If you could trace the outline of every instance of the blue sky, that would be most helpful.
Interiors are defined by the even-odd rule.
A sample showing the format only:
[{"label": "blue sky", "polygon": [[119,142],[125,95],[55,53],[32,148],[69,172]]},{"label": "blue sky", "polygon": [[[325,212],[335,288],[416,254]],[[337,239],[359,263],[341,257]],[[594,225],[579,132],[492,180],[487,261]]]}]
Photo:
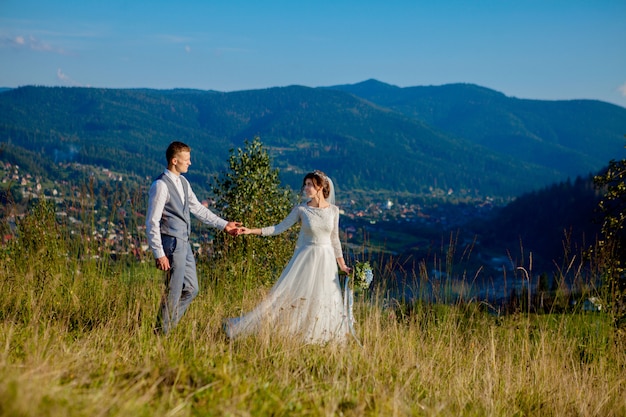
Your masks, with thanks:
[{"label": "blue sky", "polygon": [[127,1],[117,0],[80,1],[0,0],[0,86],[45,85],[86,86],[113,88],[192,88],[223,91],[255,89],[298,84],[313,87],[356,83],[371,78],[402,87],[458,83],[472,83],[497,90],[509,96],[538,99],[598,99],[626,107],[626,0],[383,0],[282,0]]}]

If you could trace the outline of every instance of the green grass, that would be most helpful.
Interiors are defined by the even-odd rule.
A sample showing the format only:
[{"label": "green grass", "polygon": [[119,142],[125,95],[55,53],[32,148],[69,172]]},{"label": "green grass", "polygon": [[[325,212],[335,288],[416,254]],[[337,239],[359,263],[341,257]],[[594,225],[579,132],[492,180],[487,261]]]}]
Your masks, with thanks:
[{"label": "green grass", "polygon": [[[123,261],[112,262],[83,251],[81,256],[68,255],[61,231],[35,224],[31,229],[40,231],[29,242],[25,232],[20,241],[3,246],[0,252],[0,374],[0,416],[333,416],[626,416],[626,347],[616,339],[608,318],[600,313],[490,315],[477,304],[418,304],[389,307],[381,294],[356,301],[357,333],[364,348],[352,341],[344,345],[307,345],[267,333],[232,342],[221,333],[221,320],[252,308],[263,296],[268,288],[243,285],[244,277],[232,273],[238,268],[224,260],[211,264],[199,262],[202,290],[179,325],[167,338],[152,333],[162,289],[162,275],[151,262]],[[221,271],[230,270],[227,280]]]}]

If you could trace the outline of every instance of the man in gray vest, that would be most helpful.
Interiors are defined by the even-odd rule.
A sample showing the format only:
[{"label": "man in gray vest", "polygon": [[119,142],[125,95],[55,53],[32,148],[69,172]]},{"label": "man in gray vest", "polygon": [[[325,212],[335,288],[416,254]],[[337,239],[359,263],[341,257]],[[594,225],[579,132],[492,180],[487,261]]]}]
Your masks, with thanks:
[{"label": "man in gray vest", "polygon": [[167,334],[175,327],[198,292],[198,283],[195,260],[189,240],[191,229],[190,212],[206,224],[237,237],[239,223],[226,221],[213,213],[199,202],[188,181],[181,174],[186,173],[191,163],[189,146],[181,142],[174,141],[166,149],[167,169],[152,183],[149,193],[149,202],[146,223],[146,230],[148,242],[155,258],[157,268],[167,272],[166,290],[161,302],[159,314],[159,331]]}]

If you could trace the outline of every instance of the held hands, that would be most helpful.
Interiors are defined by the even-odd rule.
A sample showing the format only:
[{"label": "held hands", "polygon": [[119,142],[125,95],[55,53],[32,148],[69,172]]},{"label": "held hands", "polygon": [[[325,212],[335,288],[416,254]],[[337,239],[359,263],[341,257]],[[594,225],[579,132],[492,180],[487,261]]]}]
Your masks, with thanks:
[{"label": "held hands", "polygon": [[241,222],[228,222],[224,230],[225,231],[232,236],[246,235],[253,234],[259,234],[261,233],[260,229],[254,229],[248,228],[243,226]]},{"label": "held hands", "polygon": [[240,233],[240,228],[243,224],[239,222],[228,222],[224,229],[224,231],[225,231],[232,236],[238,236]]}]

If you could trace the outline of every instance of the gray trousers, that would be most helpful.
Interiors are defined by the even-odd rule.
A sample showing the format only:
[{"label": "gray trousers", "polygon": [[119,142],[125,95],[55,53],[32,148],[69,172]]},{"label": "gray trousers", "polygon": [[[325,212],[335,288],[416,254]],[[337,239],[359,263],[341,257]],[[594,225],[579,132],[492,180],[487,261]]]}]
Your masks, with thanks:
[{"label": "gray trousers", "polygon": [[161,331],[166,334],[176,326],[194,298],[197,296],[199,287],[196,270],[196,265],[194,255],[190,243],[181,239],[166,235],[162,235],[162,240],[164,251],[170,262],[170,269],[166,274],[166,279],[165,283],[166,289],[162,298],[159,315]]}]

